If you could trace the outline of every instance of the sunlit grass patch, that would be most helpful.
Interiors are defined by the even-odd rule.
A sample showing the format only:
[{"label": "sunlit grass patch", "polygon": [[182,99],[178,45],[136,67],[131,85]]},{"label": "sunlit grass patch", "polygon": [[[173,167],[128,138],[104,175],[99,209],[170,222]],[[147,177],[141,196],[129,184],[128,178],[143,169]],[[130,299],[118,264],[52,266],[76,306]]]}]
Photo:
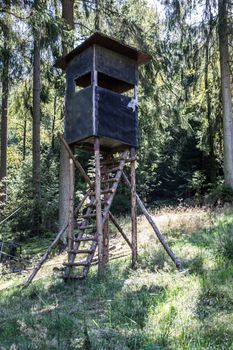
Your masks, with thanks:
[{"label": "sunlit grass patch", "polygon": [[[137,269],[131,269],[131,259],[129,254],[123,258],[111,261],[102,280],[97,278],[97,266],[92,266],[87,280],[64,283],[53,267],[59,267],[65,259],[65,254],[55,255],[44,265],[34,282],[26,289],[2,289],[0,296],[0,346],[9,350],[13,343],[16,349],[27,349],[134,350],[233,350],[233,267],[232,260],[225,255],[224,250],[217,249],[219,240],[225,228],[230,236],[233,223],[231,210],[209,213],[207,209],[184,209],[167,211],[168,219],[165,211],[157,216],[159,226],[183,264],[183,270],[179,272],[161,246],[150,227],[141,216],[138,221],[139,233],[139,259]],[[25,276],[17,276],[13,279],[3,280],[3,286],[15,285],[22,281]],[[130,218],[124,218],[119,221],[130,238]],[[118,233],[112,230],[113,243],[123,242]],[[31,242],[34,254],[41,254],[32,245],[37,243]],[[125,243],[117,245],[122,249]]]}]

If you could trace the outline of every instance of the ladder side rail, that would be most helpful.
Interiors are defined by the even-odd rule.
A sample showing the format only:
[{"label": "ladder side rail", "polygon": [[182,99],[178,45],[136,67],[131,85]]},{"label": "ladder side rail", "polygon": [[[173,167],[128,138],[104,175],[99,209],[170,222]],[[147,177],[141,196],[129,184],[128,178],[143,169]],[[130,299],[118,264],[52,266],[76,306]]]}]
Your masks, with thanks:
[{"label": "ladder side rail", "polygon": [[[67,266],[65,270],[64,278],[66,279],[68,278],[71,271],[72,266]],[[70,264],[74,263],[74,261],[76,257],[76,253],[72,253],[68,258],[68,263]],[[75,241],[73,246],[73,250],[77,251],[79,248],[81,242],[77,242]],[[78,235],[77,239],[81,239],[84,234],[84,231],[81,231],[81,229]],[[93,204],[95,200],[95,199],[94,195],[91,199],[91,204]],[[90,205],[90,207],[88,207],[87,212],[88,214],[92,210]],[[83,227],[86,224],[87,220],[88,219],[84,219],[83,222]]]},{"label": "ladder side rail", "polygon": [[103,210],[102,219],[103,224],[104,224],[106,220],[115,195],[119,182],[120,182],[123,171],[124,165],[125,165],[125,161],[128,155],[128,151],[125,151],[123,154],[122,160],[120,162],[119,169],[115,177],[116,181],[113,184],[111,188],[112,188],[113,192],[109,197],[107,204]]}]

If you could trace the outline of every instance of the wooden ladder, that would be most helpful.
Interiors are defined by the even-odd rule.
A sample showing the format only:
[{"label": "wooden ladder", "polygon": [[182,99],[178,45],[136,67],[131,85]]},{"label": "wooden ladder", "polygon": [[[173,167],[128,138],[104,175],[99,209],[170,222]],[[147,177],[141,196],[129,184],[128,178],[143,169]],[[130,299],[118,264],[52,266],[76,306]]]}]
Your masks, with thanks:
[{"label": "wooden ladder", "polygon": [[[73,237],[72,240],[68,246],[73,248],[68,250],[68,262],[64,262],[65,268],[64,279],[84,279],[87,275],[89,270],[98,245],[98,239],[96,225],[96,212],[95,208],[96,202],[95,190],[92,189],[89,194],[89,203],[84,208],[80,216],[76,220],[76,224],[78,231]],[[128,155],[128,151],[121,154],[118,158],[113,158],[101,161],[101,193],[102,225],[104,225],[108,217],[113,200],[121,178]],[[71,270],[75,267],[82,271],[79,275],[71,276]],[[76,261],[76,258],[82,256],[84,259]]]}]

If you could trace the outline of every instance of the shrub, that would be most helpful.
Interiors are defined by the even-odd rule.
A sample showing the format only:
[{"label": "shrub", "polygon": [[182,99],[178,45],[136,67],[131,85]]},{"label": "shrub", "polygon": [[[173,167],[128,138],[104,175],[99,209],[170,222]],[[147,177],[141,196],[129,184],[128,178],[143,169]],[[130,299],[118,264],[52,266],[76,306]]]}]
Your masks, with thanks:
[{"label": "shrub", "polygon": [[147,245],[145,245],[143,251],[140,255],[138,259],[138,261],[139,265],[143,268],[148,269],[153,272],[154,271],[158,269],[163,269],[169,265],[169,261],[168,260],[165,252],[163,248],[159,246],[152,247]]},{"label": "shrub", "polygon": [[223,257],[223,258],[233,262],[233,226],[229,224],[229,225],[226,226],[222,228],[221,232],[219,232],[219,236],[216,245],[216,252],[218,256]]},{"label": "shrub", "polygon": [[229,186],[225,184],[219,184],[219,185],[211,190],[210,191],[207,197],[207,200],[210,204],[214,205],[219,204],[229,203],[233,203],[233,189]]}]

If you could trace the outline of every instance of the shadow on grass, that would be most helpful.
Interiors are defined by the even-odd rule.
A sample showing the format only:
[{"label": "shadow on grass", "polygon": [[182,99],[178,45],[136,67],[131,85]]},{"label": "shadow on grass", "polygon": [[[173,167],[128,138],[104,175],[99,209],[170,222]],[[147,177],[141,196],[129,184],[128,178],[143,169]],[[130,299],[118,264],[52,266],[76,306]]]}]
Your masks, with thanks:
[{"label": "shadow on grass", "polygon": [[116,349],[118,343],[120,349],[139,349],[144,341],[143,328],[145,324],[149,308],[159,302],[163,302],[166,298],[166,292],[158,286],[153,289],[143,286],[133,290],[125,286],[125,280],[132,274],[132,270],[124,263],[119,262],[111,265],[102,281],[96,277],[96,271],[91,272],[88,279],[80,283],[79,281],[65,283],[55,278],[52,282],[35,282],[23,291],[17,290],[11,290],[2,294],[0,298],[0,345],[10,347],[13,343],[21,349],[108,349]]},{"label": "shadow on grass", "polygon": [[230,349],[233,344],[233,330],[232,323],[233,301],[232,283],[233,267],[230,263],[224,265],[220,264],[217,268],[203,275],[201,281],[201,288],[202,290],[197,303],[195,313],[203,326],[201,332],[206,344],[212,344],[212,348],[217,349]]}]

